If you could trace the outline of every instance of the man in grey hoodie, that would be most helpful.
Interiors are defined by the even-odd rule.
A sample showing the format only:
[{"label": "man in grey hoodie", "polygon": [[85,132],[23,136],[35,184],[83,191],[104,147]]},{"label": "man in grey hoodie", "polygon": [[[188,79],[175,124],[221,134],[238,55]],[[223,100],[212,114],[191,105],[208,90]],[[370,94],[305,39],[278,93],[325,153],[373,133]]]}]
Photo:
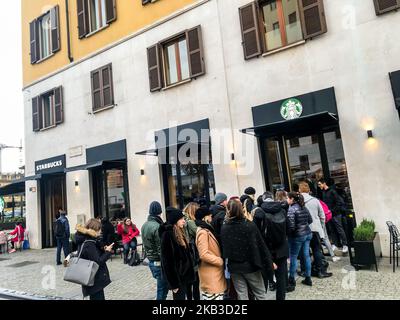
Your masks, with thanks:
[{"label": "man in grey hoodie", "polygon": [[322,207],[318,199],[313,197],[309,194],[310,190],[308,182],[301,182],[299,185],[299,192],[303,195],[306,207],[309,211],[312,217],[313,222],[310,226],[313,236],[310,245],[312,252],[314,260],[316,274],[314,275],[320,278],[324,278],[331,277],[333,273],[328,273],[323,266],[323,262],[324,258],[321,248],[321,238],[325,238],[325,233],[323,228],[323,224],[325,224],[325,215]]}]

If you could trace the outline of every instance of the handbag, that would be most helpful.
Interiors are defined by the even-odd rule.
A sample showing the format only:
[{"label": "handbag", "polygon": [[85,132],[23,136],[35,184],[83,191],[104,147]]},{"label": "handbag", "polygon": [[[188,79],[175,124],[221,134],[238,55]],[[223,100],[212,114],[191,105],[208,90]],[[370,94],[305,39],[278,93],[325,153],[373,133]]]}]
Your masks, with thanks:
[{"label": "handbag", "polygon": [[94,286],[94,282],[96,274],[100,266],[95,262],[90,260],[82,259],[81,256],[85,243],[91,241],[95,243],[96,242],[92,240],[88,240],[83,243],[80,251],[78,257],[73,257],[70,261],[64,275],[64,281],[70,282],[81,285],[90,287]]}]

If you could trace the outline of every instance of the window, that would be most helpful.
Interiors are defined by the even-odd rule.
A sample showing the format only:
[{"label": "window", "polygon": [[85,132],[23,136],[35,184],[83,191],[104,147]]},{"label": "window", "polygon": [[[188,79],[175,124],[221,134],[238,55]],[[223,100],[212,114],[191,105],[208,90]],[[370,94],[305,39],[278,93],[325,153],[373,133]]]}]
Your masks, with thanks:
[{"label": "window", "polygon": [[284,0],[257,0],[239,8],[240,19],[242,34],[244,54],[245,59],[250,59],[258,56],[264,53],[276,50],[303,40],[307,40],[327,32],[323,0],[300,0],[296,1]]},{"label": "window", "polygon": [[116,0],[77,0],[78,28],[79,37],[80,39],[90,35],[108,26],[112,22],[116,20]]},{"label": "window", "polygon": [[36,97],[32,98],[32,109],[33,131],[39,131],[53,127],[63,122],[64,118],[63,111],[63,102],[62,87],[58,87]]},{"label": "window", "polygon": [[201,27],[199,26],[192,29],[187,30],[167,40],[161,42],[152,46],[147,49],[150,91],[157,91],[161,89],[205,74],[205,69],[202,39]]},{"label": "window", "polygon": [[93,111],[97,111],[114,105],[113,81],[112,76],[112,65],[110,64],[98,69],[91,72],[92,96],[92,107]]},{"label": "window", "polygon": [[60,7],[56,6],[38,18],[34,20],[30,23],[30,48],[31,64],[34,64],[40,62],[50,56],[54,53],[60,50],[60,41],[59,18],[59,8]]},{"label": "window", "polygon": [[400,0],[374,0],[374,4],[376,13],[378,15],[384,14],[384,13],[400,9]]}]

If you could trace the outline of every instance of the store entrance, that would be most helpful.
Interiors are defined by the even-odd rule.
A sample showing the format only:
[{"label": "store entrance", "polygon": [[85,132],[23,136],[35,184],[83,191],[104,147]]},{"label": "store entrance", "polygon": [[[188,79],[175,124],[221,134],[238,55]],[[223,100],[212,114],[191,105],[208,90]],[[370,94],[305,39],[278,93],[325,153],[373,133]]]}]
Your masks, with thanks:
[{"label": "store entrance", "polygon": [[54,223],[56,219],[56,215],[59,209],[67,211],[66,179],[64,174],[58,175],[46,175],[42,177],[41,184],[42,220],[42,248],[52,248],[56,246],[54,234]]},{"label": "store entrance", "polygon": [[317,186],[318,180],[323,177],[327,179],[331,179],[338,191],[345,200],[349,211],[353,211],[353,206],[351,198],[351,192],[347,173],[347,169],[339,126],[335,129],[304,134],[290,135],[281,135],[273,137],[262,138],[260,142],[263,153],[265,180],[267,183],[267,187],[275,191],[280,189],[289,190],[297,190],[298,183],[302,181],[307,181],[314,196],[321,198],[321,192]]}]

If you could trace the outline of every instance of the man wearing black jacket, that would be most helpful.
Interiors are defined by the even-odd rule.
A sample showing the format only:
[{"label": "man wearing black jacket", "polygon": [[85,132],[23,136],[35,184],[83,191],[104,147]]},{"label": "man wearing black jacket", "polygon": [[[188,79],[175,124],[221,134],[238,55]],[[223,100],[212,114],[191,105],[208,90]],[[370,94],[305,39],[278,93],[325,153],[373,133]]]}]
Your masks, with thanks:
[{"label": "man wearing black jacket", "polygon": [[211,206],[210,210],[212,214],[212,221],[211,225],[212,225],[215,231],[217,238],[217,239],[220,243],[220,238],[221,228],[224,221],[226,215],[227,195],[223,193],[217,193],[215,197],[215,205]]}]

